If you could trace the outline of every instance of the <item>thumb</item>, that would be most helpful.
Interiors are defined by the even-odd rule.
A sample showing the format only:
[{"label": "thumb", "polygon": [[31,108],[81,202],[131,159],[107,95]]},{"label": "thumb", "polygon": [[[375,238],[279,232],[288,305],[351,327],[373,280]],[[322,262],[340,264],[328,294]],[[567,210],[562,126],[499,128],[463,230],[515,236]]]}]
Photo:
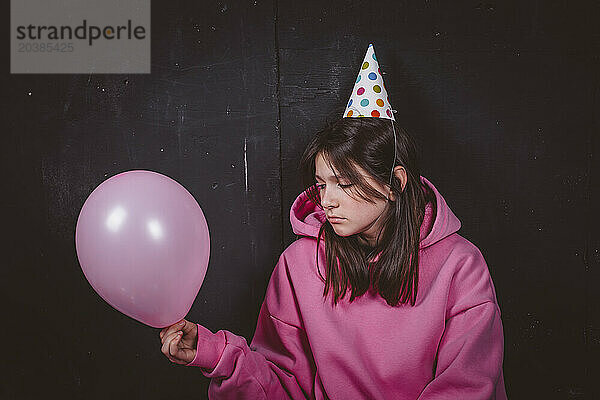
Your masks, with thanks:
[{"label": "thumb", "polygon": [[195,323],[188,321],[184,319],[185,320],[183,320],[179,322],[183,322],[183,326],[179,328],[183,333],[185,337],[195,338],[193,337],[197,336],[197,328]]}]

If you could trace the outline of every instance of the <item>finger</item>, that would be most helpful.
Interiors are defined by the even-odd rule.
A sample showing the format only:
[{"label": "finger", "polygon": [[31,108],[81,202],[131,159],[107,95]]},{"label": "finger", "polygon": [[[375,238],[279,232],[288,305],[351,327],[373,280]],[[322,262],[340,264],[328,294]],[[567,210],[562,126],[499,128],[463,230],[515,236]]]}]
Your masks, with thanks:
[{"label": "finger", "polygon": [[193,337],[196,335],[197,331],[197,327],[195,323],[186,321],[184,325],[181,329],[183,331],[184,335],[184,336],[188,336]]},{"label": "finger", "polygon": [[173,357],[169,355],[166,355],[166,356],[169,360],[170,361],[173,363],[175,363],[179,364],[178,360]]},{"label": "finger", "polygon": [[184,326],[182,330],[184,334],[183,338],[191,341],[195,341],[197,337],[198,331],[198,327],[196,323],[192,322],[186,321]]},{"label": "finger", "polygon": [[174,338],[171,341],[169,347],[169,354],[174,357],[178,358],[179,348],[179,342],[182,335],[183,334],[176,333]]},{"label": "finger", "polygon": [[164,341],[168,334],[167,333],[168,328],[165,328],[161,331],[160,335],[161,343],[165,344],[164,343]]},{"label": "finger", "polygon": [[165,355],[169,360],[170,361],[174,363],[179,364],[181,363],[181,360],[178,349],[171,350],[171,348],[176,341],[176,338],[172,339],[167,346],[167,351]]},{"label": "finger", "polygon": [[177,352],[174,352],[172,355],[170,351],[171,342],[173,342],[177,336],[177,334],[175,333],[165,339],[165,343],[163,346],[161,350],[163,353],[169,360],[170,361],[174,363],[180,364],[181,362],[178,357],[174,356],[173,354],[177,354]]},{"label": "finger", "polygon": [[164,339],[168,332],[169,328],[171,328],[171,326],[170,326],[163,328],[160,332],[160,337],[161,341],[164,341]]},{"label": "finger", "polygon": [[165,337],[163,344],[161,348],[162,353],[167,356],[171,356],[173,355],[169,352],[170,348],[171,341],[175,338],[176,334],[177,333],[173,332]]},{"label": "finger", "polygon": [[165,335],[169,335],[170,333],[175,332],[181,329],[181,328],[184,324],[184,320],[182,320],[164,329],[165,332],[161,335],[161,339],[165,337]]},{"label": "finger", "polygon": [[176,359],[172,356],[168,354],[166,355],[165,355],[169,360],[170,361],[173,363],[179,363],[177,359]]},{"label": "finger", "polygon": [[166,350],[163,348],[161,348],[161,351],[166,358],[170,360],[169,361],[173,362],[177,361],[169,354],[168,350]]}]

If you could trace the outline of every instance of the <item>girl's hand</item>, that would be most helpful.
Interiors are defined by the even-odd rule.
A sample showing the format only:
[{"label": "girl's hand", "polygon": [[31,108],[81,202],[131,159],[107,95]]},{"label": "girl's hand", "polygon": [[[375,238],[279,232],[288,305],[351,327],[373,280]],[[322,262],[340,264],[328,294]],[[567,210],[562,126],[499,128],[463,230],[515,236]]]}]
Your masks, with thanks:
[{"label": "girl's hand", "polygon": [[162,344],[161,352],[172,362],[179,364],[187,364],[194,360],[196,355],[197,339],[197,325],[184,319],[177,323],[162,329],[160,333],[160,337]]}]

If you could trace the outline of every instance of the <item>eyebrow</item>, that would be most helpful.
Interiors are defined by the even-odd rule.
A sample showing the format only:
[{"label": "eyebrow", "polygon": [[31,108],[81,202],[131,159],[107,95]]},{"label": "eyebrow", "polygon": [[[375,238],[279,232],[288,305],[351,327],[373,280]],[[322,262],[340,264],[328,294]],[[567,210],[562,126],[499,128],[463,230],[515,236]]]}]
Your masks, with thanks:
[{"label": "eyebrow", "polygon": [[[317,174],[315,174],[315,177],[321,180],[326,180],[324,179]],[[333,175],[329,177],[335,177]]]},{"label": "eyebrow", "polygon": [[[337,177],[333,175],[331,175],[330,178],[336,178],[334,179],[338,182],[340,182],[340,180],[345,181],[347,181],[347,179],[338,175]],[[320,175],[315,174],[315,178],[316,178],[322,181],[327,181],[319,176]]]}]

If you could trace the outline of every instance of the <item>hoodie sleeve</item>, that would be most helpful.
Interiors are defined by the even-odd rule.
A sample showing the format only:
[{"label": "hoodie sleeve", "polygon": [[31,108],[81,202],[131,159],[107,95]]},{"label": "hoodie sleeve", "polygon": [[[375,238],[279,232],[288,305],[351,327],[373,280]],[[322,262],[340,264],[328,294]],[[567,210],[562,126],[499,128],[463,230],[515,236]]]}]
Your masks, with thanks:
[{"label": "hoodie sleeve", "polygon": [[418,400],[448,400],[452,399],[473,400],[493,399],[506,400],[502,367],[503,362],[504,344],[503,330],[499,309],[496,302],[495,293],[488,269],[482,255],[478,250],[476,255],[469,256],[460,269],[455,273],[449,295],[445,329],[438,347],[434,379],[425,387]]},{"label": "hoodie sleeve", "polygon": [[249,347],[245,338],[223,330],[214,333],[198,324],[198,343],[196,357],[188,366],[200,366],[203,375],[211,379],[208,390],[209,398],[220,399],[303,399],[313,397],[312,389],[315,372],[314,363],[306,335],[302,328],[296,305],[294,292],[288,274],[284,256],[282,255],[274,270],[268,285],[266,296],[259,313],[255,334]]}]

